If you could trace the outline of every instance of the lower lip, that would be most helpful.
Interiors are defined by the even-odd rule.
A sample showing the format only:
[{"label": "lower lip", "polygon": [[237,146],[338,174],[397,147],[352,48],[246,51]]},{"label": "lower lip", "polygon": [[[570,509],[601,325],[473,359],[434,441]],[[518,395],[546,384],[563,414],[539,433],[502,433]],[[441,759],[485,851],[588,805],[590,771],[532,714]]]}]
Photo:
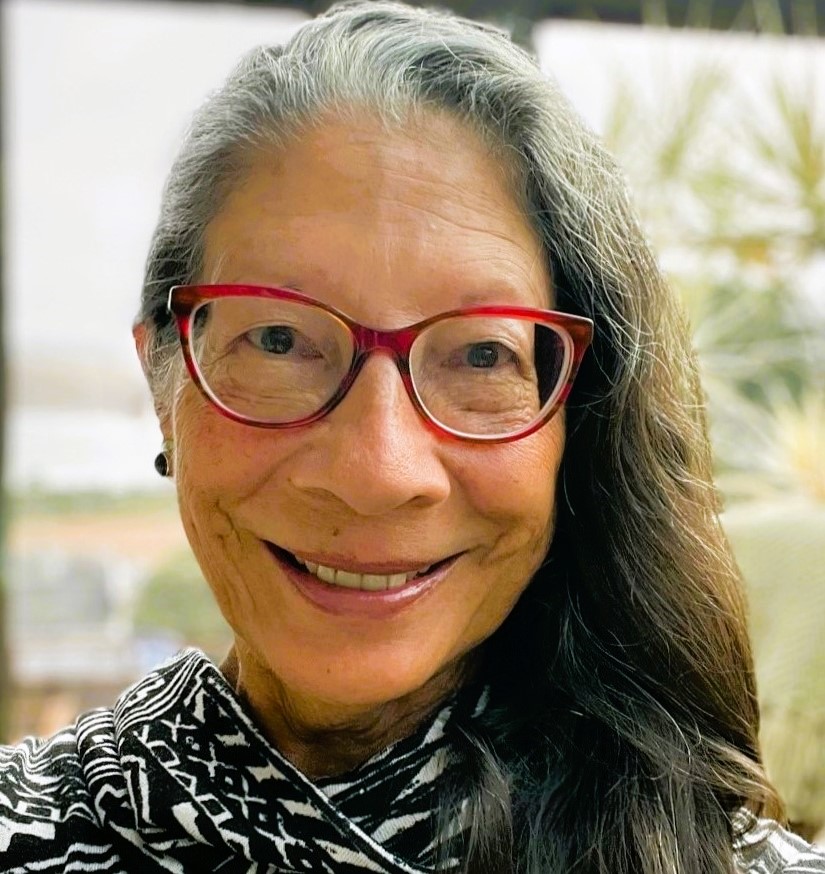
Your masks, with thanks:
[{"label": "lower lip", "polygon": [[400,611],[428,594],[445,578],[460,556],[455,556],[428,574],[414,579],[398,588],[375,591],[352,589],[326,583],[307,571],[300,570],[285,562],[271,547],[269,551],[284,574],[301,594],[314,605],[329,613],[374,618],[384,618]]}]

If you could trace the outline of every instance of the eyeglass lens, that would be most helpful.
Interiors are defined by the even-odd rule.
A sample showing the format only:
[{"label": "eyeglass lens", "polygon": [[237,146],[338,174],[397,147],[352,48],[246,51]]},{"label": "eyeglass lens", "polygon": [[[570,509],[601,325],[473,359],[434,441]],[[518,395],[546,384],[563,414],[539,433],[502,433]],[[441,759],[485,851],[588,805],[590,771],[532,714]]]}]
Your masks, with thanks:
[{"label": "eyeglass lens", "polygon": [[[191,351],[205,391],[224,408],[256,422],[284,425],[310,417],[330,401],[349,372],[355,352],[354,338],[346,324],[326,310],[299,302],[255,297],[227,297],[204,303],[193,312],[191,324]],[[555,402],[569,371],[572,345],[562,329],[527,318],[463,315],[434,322],[417,337],[410,352],[410,374],[419,402],[436,422],[453,431],[473,436],[507,436],[530,426]]]}]

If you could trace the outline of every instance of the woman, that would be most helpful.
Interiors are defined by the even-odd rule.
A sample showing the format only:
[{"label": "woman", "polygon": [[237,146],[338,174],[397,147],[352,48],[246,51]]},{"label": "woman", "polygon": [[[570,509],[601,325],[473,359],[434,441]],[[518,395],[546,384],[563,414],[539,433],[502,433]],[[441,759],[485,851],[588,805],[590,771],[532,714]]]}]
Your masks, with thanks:
[{"label": "woman", "polygon": [[392,3],[354,3],[307,24],[287,46],[254,51],[198,115],[169,179],[148,262],[136,339],[165,440],[156,468],[175,480],[188,539],[236,641],[220,671],[198,653],[185,653],[126,692],[114,710],[88,713],[56,738],[5,750],[0,841],[5,871],[542,872],[825,872],[825,858],[769,820],[782,812],[758,759],[756,698],[737,571],[719,526],[700,393],[686,331],[629,208],[613,166],[530,59],[493,29]]}]

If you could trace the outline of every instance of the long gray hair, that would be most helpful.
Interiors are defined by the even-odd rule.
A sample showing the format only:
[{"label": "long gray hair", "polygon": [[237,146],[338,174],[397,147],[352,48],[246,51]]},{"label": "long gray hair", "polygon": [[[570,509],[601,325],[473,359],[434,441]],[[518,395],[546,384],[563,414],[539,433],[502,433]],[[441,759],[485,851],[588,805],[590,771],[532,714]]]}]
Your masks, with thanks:
[{"label": "long gray hair", "polygon": [[485,678],[492,690],[485,717],[456,742],[467,759],[466,779],[442,800],[441,821],[447,824],[463,800],[471,823],[464,849],[465,871],[642,874],[732,871],[739,809],[779,814],[778,802],[760,766],[757,741],[758,711],[738,573],[719,524],[702,401],[686,327],[643,237],[614,164],[529,56],[496,29],[443,14],[388,2],[342,3],[304,26],[285,46],[255,49],[198,112],[167,183],[146,269],[140,317],[146,328],[147,375],[159,410],[169,409],[180,364],[174,327],[164,307],[170,285],[200,280],[205,229],[256,153],[284,146],[329,116],[355,124],[366,109],[391,127],[417,124],[432,110],[451,113],[491,145],[544,245],[560,308],[595,320],[595,337],[567,406],[567,442],[560,477],[556,532],[547,560],[505,622],[485,646]]}]

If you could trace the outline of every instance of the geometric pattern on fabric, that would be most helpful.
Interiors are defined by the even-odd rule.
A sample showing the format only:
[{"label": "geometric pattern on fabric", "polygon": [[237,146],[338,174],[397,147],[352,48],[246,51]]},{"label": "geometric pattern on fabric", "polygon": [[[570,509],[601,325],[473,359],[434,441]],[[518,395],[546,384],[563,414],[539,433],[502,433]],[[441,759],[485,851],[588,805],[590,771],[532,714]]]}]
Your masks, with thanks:
[{"label": "geometric pattern on fabric", "polygon": [[825,849],[810,845],[798,836],[782,828],[775,822],[768,820],[758,820],[748,831],[745,837],[737,843],[735,856],[737,870],[749,874],[825,874]]},{"label": "geometric pattern on fabric", "polygon": [[74,725],[45,742],[31,739],[0,752],[0,872],[42,871],[180,872],[311,874],[419,874],[434,870],[434,812],[438,787],[459,765],[450,754],[449,733],[462,706],[454,698],[417,732],[373,757],[349,775],[312,782],[265,740],[213,663],[197,650],[187,650],[124,692],[113,710],[95,710],[80,716]]},{"label": "geometric pattern on fabric", "polygon": [[[461,763],[450,751],[454,728],[483,712],[487,693],[458,695],[415,733],[384,750],[347,775],[310,781],[264,739],[217,668],[200,652],[189,649],[127,690],[113,709],[93,710],[48,740],[30,738],[13,747],[0,747],[0,873],[5,874],[100,872],[135,874],[214,872],[221,874],[430,874],[436,863],[433,814],[442,781],[453,778]],[[770,822],[760,821],[735,848],[736,869],[743,874],[825,874],[825,854]],[[456,856],[464,824],[455,823]]]}]

